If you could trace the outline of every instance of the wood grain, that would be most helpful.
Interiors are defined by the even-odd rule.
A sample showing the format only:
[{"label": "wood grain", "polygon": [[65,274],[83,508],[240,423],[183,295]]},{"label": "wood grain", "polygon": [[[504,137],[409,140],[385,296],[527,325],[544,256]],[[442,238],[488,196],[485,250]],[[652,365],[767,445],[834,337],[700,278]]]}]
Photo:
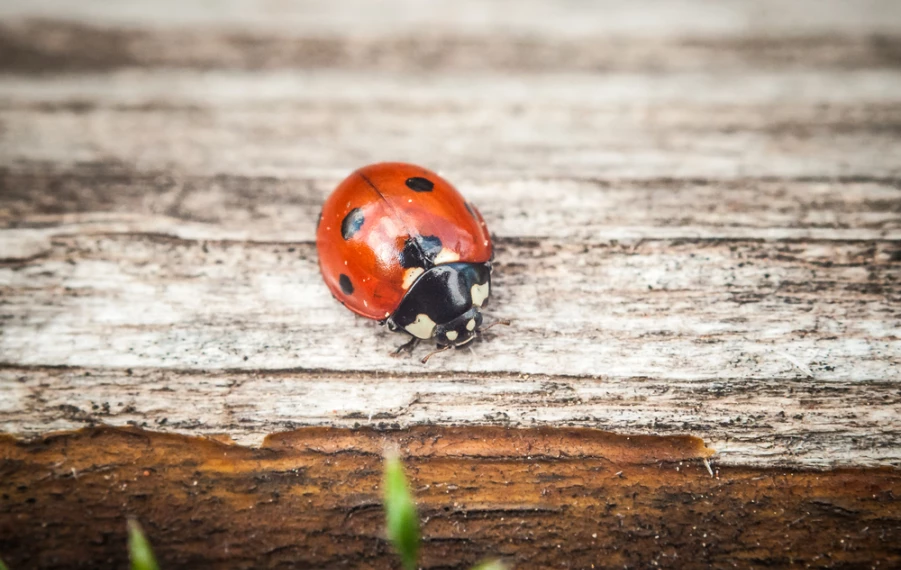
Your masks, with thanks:
[{"label": "wood grain", "polygon": [[704,0],[676,0],[662,4],[621,3],[616,0],[564,3],[535,0],[504,0],[487,3],[476,0],[461,0],[452,5],[441,2],[412,0],[392,0],[383,4],[384,9],[374,10],[368,0],[350,0],[338,4],[324,0],[310,0],[290,3],[265,0],[239,0],[218,5],[214,11],[205,0],[163,0],[150,4],[139,2],[108,3],[103,0],[85,0],[76,4],[65,0],[35,0],[27,3],[5,3],[0,6],[0,15],[9,20],[54,17],[63,20],[134,30],[173,27],[183,30],[238,29],[251,30],[262,36],[276,32],[305,36],[387,36],[420,31],[458,32],[462,30],[494,36],[500,41],[520,33],[555,38],[571,36],[611,34],[635,41],[647,41],[655,37],[766,36],[780,37],[817,33],[842,34],[893,33],[901,30],[901,8],[892,0],[861,0],[853,3],[842,0],[797,0],[787,4],[779,0],[739,1],[712,4]]},{"label": "wood grain", "polygon": [[395,568],[397,563],[384,538],[380,503],[381,449],[396,445],[404,456],[423,522],[422,568],[466,568],[484,557],[502,557],[514,568],[671,565],[688,568],[738,566],[815,567],[898,565],[901,539],[901,476],[897,470],[784,471],[734,467],[717,468],[711,476],[699,460],[708,453],[698,441],[687,438],[628,438],[590,430],[467,428],[448,429],[433,426],[404,431],[305,429],[271,438],[260,448],[247,448],[194,438],[134,430],[92,429],[70,434],[59,434],[28,444],[0,438],[0,548],[12,568],[121,568],[125,563],[125,517],[140,519],[165,568],[242,568],[323,567]]},{"label": "wood grain", "polygon": [[[550,177],[521,174],[462,173],[454,184],[491,217],[493,233],[509,238],[547,238],[577,242],[637,241],[642,239],[889,240],[901,239],[901,178],[862,176],[837,177],[645,178]],[[202,175],[160,170],[136,170],[118,162],[83,163],[64,168],[41,162],[22,162],[0,169],[0,224],[10,244],[4,257],[9,260],[21,254],[12,245],[15,234],[47,237],[77,233],[155,233],[188,240],[213,240],[290,243],[315,241],[315,222],[324,199],[346,173],[302,177],[282,176]]]},{"label": "wood grain", "polygon": [[529,374],[407,374],[323,372],[280,370],[181,371],[6,367],[0,373],[3,384],[0,428],[35,438],[49,430],[68,429],[86,425],[114,424],[223,437],[245,445],[258,445],[271,432],[312,425],[390,429],[419,424],[473,424],[517,427],[544,426],[577,426],[618,430],[633,434],[684,433],[698,435],[716,452],[715,465],[749,463],[764,466],[898,465],[899,434],[886,419],[897,417],[901,404],[896,385],[890,381],[846,383],[814,381],[810,379],[725,379],[713,382],[643,378],[578,378]]},{"label": "wood grain", "polygon": [[[7,162],[46,161],[62,165],[116,161],[146,169],[213,175],[226,174],[310,177],[319,173],[338,177],[362,164],[396,158],[429,165],[457,179],[473,174],[503,177],[603,178],[882,177],[900,177],[901,152],[897,144],[901,113],[896,94],[901,91],[901,74],[893,69],[774,71],[759,68],[732,72],[583,74],[550,73],[522,75],[435,72],[412,84],[405,73],[372,73],[334,70],[253,72],[217,71],[201,74],[188,70],[139,70],[46,78],[0,77],[0,116],[5,132],[0,148]],[[497,131],[496,125],[510,125],[509,130]]]},{"label": "wood grain", "polygon": [[[165,418],[215,432],[227,432],[245,442],[287,423],[347,425],[382,414],[404,425],[427,422],[571,423],[655,434],[666,428],[705,435],[724,461],[809,465],[899,463],[897,430],[891,420],[901,410],[897,394],[899,297],[897,247],[888,242],[764,242],[737,240],[647,240],[631,244],[580,244],[549,240],[501,240],[498,245],[497,298],[491,317],[515,319],[514,327],[496,332],[472,351],[460,351],[429,367],[387,355],[400,338],[346,313],[331,299],[318,278],[313,245],[180,240],[153,234],[93,234],[53,238],[50,250],[32,259],[4,266],[4,332],[0,345],[10,361],[38,368],[9,370],[7,383],[22,375],[2,415],[5,429],[17,434],[77,425],[82,411],[128,397],[141,413],[121,418],[158,424]],[[125,368],[208,370],[162,378],[162,391],[130,376],[117,380]],[[83,371],[47,375],[44,365],[89,367]],[[183,409],[188,387],[203,387],[193,408]],[[372,374],[387,370],[415,375],[398,381]],[[331,370],[327,378],[306,375],[305,370]],[[522,373],[543,375],[539,380],[515,378]],[[241,410],[241,423],[230,418],[234,409]],[[85,324],[102,333],[85,335]],[[283,412],[270,408],[271,397]],[[236,377],[229,370],[247,370]]]},{"label": "wood grain", "polygon": [[578,36],[550,37],[523,32],[500,40],[496,34],[477,33],[470,27],[421,34],[417,29],[400,30],[392,35],[337,34],[320,30],[314,35],[296,35],[281,29],[265,35],[229,26],[210,29],[121,28],[55,19],[32,19],[0,24],[0,69],[30,74],[52,71],[105,71],[135,67],[173,67],[203,70],[218,69],[244,69],[249,70],[299,68],[345,69],[367,72],[378,70],[413,73],[498,71],[521,73],[543,72],[692,71],[733,68],[737,65],[791,68],[799,65],[847,70],[896,66],[901,56],[901,45],[894,36],[880,33],[831,35],[815,32],[803,35],[774,37],[769,35],[679,37],[655,36],[636,43],[616,34],[598,33]]}]

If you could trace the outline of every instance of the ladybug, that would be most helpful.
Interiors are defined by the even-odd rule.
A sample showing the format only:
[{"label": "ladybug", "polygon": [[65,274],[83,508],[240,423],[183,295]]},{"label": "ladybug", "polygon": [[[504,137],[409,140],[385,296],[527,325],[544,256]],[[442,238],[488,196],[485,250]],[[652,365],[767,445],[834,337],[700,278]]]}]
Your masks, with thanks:
[{"label": "ladybug", "polygon": [[324,204],[317,227],[317,248],[322,276],[334,297],[354,313],[387,325],[390,330],[407,333],[413,337],[394,352],[411,351],[420,340],[435,339],[440,351],[468,344],[479,335],[483,319],[481,311],[487,304],[491,287],[492,240],[481,214],[448,182],[430,170],[408,163],[377,163],[358,169],[338,185]]}]

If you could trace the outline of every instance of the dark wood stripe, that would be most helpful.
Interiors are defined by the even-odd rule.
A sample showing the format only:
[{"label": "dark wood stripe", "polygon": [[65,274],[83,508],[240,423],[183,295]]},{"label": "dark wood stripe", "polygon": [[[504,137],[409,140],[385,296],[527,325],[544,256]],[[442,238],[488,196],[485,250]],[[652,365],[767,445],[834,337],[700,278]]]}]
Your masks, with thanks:
[{"label": "dark wood stripe", "polygon": [[0,70],[27,73],[55,71],[102,71],[130,67],[157,67],[253,69],[308,68],[409,71],[463,70],[478,71],[573,71],[590,72],[623,71],[710,70],[716,68],[790,68],[796,66],[849,69],[901,67],[901,37],[888,35],[835,35],[659,39],[618,37],[590,37],[582,39],[560,40],[522,36],[450,36],[439,34],[415,34],[368,39],[348,37],[295,37],[274,32],[247,33],[212,29],[168,29],[113,28],[49,19],[29,19],[0,25]]},{"label": "dark wood stripe", "polygon": [[[312,232],[323,200],[340,180],[342,175],[289,178],[230,175],[202,176],[169,171],[137,169],[124,163],[110,161],[67,166],[41,162],[19,162],[0,169],[0,228],[46,228],[63,223],[62,214],[116,213],[134,215],[163,215],[187,221],[265,228],[277,223]],[[824,177],[749,177],[738,179],[693,178],[603,179],[574,177],[569,179],[531,177],[532,182],[557,193],[564,183],[568,193],[584,197],[578,210],[596,210],[592,220],[598,225],[611,216],[609,223],[622,226],[647,224],[650,219],[657,227],[706,226],[704,211],[722,210],[725,215],[755,213],[754,227],[784,227],[790,214],[792,228],[852,228],[891,229],[899,227],[890,214],[901,213],[901,178],[872,176]],[[467,193],[488,219],[496,223],[515,212],[547,214],[552,204],[531,198],[532,204],[521,201],[527,196],[479,189],[514,182],[482,173],[477,180],[466,180]],[[612,213],[600,207],[612,203],[641,203],[642,208],[625,208]],[[556,201],[554,218],[568,215]],[[534,227],[532,236],[543,236],[542,227]],[[811,210],[823,213],[816,219],[809,219]],[[135,232],[156,230],[135,226]],[[729,226],[740,227],[740,222],[732,221]],[[690,211],[683,208],[682,204],[692,204]],[[667,197],[666,201],[653,199],[657,196]]]}]

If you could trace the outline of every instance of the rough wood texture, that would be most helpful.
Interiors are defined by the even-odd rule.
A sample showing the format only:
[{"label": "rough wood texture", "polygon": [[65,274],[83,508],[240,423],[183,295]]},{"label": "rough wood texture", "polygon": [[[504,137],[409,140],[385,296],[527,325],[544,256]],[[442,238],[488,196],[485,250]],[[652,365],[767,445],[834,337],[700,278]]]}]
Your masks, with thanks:
[{"label": "rough wood texture", "polygon": [[[14,568],[123,567],[124,516],[140,517],[166,568],[390,567],[394,562],[380,531],[379,453],[393,441],[406,456],[424,515],[426,568],[463,568],[485,555],[503,555],[517,567],[901,566],[901,65],[901,3],[891,0],[679,0],[649,3],[526,0],[386,1],[35,0],[0,3],[0,432],[0,527],[0,554]],[[497,270],[490,316],[514,321],[471,349],[437,356],[428,366],[387,356],[402,339],[350,314],[330,298],[318,275],[312,232],[322,199],[350,169],[382,159],[416,162],[441,171],[480,207],[497,238]],[[712,478],[701,461],[715,451]]]},{"label": "rough wood texture", "polygon": [[[346,11],[322,1],[275,7],[265,2],[235,2],[212,13],[204,2],[118,3],[44,1],[0,6],[0,292],[1,430],[24,437],[100,421],[198,433],[225,433],[250,445],[272,430],[298,425],[445,424],[575,425],[646,434],[696,433],[718,452],[722,464],[821,466],[901,465],[901,21],[897,2],[679,2],[640,8],[606,2],[578,4],[461,2],[451,10],[401,1],[374,11],[367,2]],[[427,367],[386,355],[401,340],[350,314],[330,299],[318,276],[311,232],[320,203],[334,184],[356,165],[397,158],[438,168],[480,207],[498,238],[496,297],[490,316],[515,321],[473,349],[438,357]]]},{"label": "rough wood texture", "polygon": [[122,568],[125,564],[125,516],[138,517],[154,544],[164,568],[397,568],[383,535],[380,501],[380,454],[383,446],[395,441],[404,455],[424,523],[423,568],[466,568],[484,556],[502,556],[515,568],[668,567],[691,568],[752,567],[895,567],[901,563],[901,473],[897,470],[838,470],[823,472],[723,467],[711,477],[698,459],[709,453],[697,439],[613,436],[592,430],[467,428],[430,427],[380,432],[309,428],[271,438],[259,449],[135,430],[88,430],[27,444],[0,438],[0,548],[13,568]]}]

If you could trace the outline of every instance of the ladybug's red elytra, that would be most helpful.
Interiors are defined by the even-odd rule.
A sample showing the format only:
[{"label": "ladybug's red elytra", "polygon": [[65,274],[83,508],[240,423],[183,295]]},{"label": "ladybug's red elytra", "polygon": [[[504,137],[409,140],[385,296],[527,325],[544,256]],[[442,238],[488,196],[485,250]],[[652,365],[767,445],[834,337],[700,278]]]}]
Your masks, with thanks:
[{"label": "ladybug's red elytra", "polygon": [[379,163],[360,168],[339,184],[324,204],[317,228],[317,246],[321,273],[333,296],[354,313],[387,324],[390,330],[407,332],[414,338],[398,350],[411,349],[420,340],[435,339],[440,348],[461,347],[477,337],[482,323],[481,309],[486,305],[490,294],[492,241],[482,216],[452,185],[435,173],[419,166],[401,163]]}]

